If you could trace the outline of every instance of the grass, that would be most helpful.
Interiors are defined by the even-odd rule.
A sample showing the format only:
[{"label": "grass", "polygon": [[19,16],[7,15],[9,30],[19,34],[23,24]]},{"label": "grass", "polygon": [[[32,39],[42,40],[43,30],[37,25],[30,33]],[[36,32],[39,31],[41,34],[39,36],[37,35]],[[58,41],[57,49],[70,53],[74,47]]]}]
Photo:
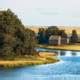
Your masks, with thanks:
[{"label": "grass", "polygon": [[59,61],[55,56],[55,58],[51,56],[47,57],[49,56],[43,58],[39,56],[28,56],[30,57],[26,56],[28,57],[20,57],[16,58],[13,60],[0,60],[0,67],[3,68],[10,68],[23,67],[27,66],[38,65],[45,64],[54,63]]},{"label": "grass", "polygon": [[44,48],[56,49],[59,50],[57,49],[62,50],[69,50],[76,51],[80,51],[80,44],[76,44],[74,45],[66,45],[56,46],[44,45],[38,45],[39,47]]}]

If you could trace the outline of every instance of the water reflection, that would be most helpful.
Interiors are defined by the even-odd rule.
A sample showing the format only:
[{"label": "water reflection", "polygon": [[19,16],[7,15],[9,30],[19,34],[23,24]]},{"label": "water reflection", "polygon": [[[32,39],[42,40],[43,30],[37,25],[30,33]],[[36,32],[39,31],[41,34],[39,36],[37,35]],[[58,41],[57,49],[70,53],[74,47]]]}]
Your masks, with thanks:
[{"label": "water reflection", "polygon": [[80,52],[76,52],[77,55],[75,56],[80,56]]},{"label": "water reflection", "polygon": [[74,50],[74,53],[72,50],[72,56],[76,56],[77,54]]},{"label": "water reflection", "polygon": [[60,55],[63,56],[65,56],[65,51],[60,51]]},{"label": "water reflection", "polygon": [[37,48],[37,51],[43,52],[47,52],[45,51],[49,52],[53,52],[57,54],[59,56],[80,56],[80,52],[78,51],[71,51],[59,50],[50,49],[42,48]]},{"label": "water reflection", "polygon": [[57,51],[58,56],[80,56],[80,52],[72,51]]}]

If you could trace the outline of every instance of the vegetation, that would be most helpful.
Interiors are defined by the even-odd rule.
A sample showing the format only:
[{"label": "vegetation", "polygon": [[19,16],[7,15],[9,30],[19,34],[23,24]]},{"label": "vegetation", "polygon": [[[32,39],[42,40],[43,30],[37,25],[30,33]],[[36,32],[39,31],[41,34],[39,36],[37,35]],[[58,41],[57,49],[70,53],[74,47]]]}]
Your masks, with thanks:
[{"label": "vegetation", "polygon": [[39,30],[37,38],[39,44],[48,44],[49,42],[49,38],[52,34],[53,36],[56,35],[61,36],[61,38],[66,38],[64,39],[69,38],[69,42],[70,44],[74,44],[78,42],[79,38],[78,40],[78,36],[76,30],[72,30],[72,33],[70,37],[68,37],[68,36],[65,31],[66,30],[60,30],[56,27],[58,26],[49,26],[49,27],[45,29],[43,28],[39,28]]},{"label": "vegetation", "polygon": [[73,44],[78,42],[78,36],[76,30],[73,30],[72,33],[70,40],[70,43]]},{"label": "vegetation", "polygon": [[32,55],[25,57],[17,57],[13,60],[5,60],[7,61],[3,60],[0,60],[0,68],[9,68],[10,70],[10,68],[23,67],[27,66],[38,65],[50,63],[54,63],[59,61],[56,57],[50,56],[52,57],[45,57],[44,55],[44,58],[42,58],[38,56],[30,56]]},{"label": "vegetation", "polygon": [[64,30],[59,30],[59,35],[63,38],[67,38],[67,35]]},{"label": "vegetation", "polygon": [[36,44],[35,37],[35,33],[32,31],[28,29],[26,29],[22,23],[18,18],[12,11],[8,9],[7,11],[1,11],[0,14],[0,58],[5,59],[14,59],[14,57],[19,56],[29,55],[33,55],[36,54],[35,49],[34,49]]},{"label": "vegetation", "polygon": [[[7,11],[0,11],[0,67],[10,68],[10,67],[14,68],[15,67],[19,67],[27,65],[43,64],[50,63],[58,61],[57,60],[51,57],[48,59],[44,57],[44,59],[39,56],[38,51],[37,53],[35,49],[36,45],[36,40],[35,33],[31,30],[27,28],[26,29],[18,17],[12,12],[12,11],[8,9]],[[44,30],[40,30],[41,33],[40,34],[40,38],[42,39],[41,37],[43,36],[41,35],[42,31]]]},{"label": "vegetation", "polygon": [[80,45],[76,44],[74,45],[66,45],[56,46],[44,45],[38,45],[38,47],[43,48],[50,49],[61,50],[65,50],[70,51],[68,50],[73,51],[80,51]]},{"label": "vegetation", "polygon": [[58,26],[51,26],[46,29],[42,28],[39,28],[38,37],[37,36],[38,40],[38,43],[41,44],[48,44],[49,42],[49,37],[52,35],[57,35],[62,37],[63,38],[67,38],[67,33],[66,35],[65,30],[60,30],[56,27]]},{"label": "vegetation", "polygon": [[46,29],[42,28],[39,28],[38,37],[37,36],[38,40],[38,43],[41,44],[48,44],[49,40],[48,42],[50,36],[53,35],[58,35],[59,33],[59,28],[58,30],[57,26],[51,26]]}]

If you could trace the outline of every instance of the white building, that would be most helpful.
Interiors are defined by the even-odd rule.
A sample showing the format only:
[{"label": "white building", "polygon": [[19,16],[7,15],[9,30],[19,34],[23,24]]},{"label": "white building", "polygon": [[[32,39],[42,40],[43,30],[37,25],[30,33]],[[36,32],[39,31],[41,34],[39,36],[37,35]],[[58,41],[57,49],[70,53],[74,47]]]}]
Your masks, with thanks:
[{"label": "white building", "polygon": [[69,38],[62,38],[61,36],[51,35],[49,39],[49,44],[52,45],[64,45],[69,44]]}]

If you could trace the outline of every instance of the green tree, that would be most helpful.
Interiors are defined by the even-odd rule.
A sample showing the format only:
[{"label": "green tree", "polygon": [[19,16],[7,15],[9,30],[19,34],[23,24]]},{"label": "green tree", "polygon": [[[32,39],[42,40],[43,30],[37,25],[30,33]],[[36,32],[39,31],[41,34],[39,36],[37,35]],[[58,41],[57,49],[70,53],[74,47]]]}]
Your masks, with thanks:
[{"label": "green tree", "polygon": [[46,29],[45,34],[46,41],[48,44],[49,38],[52,34],[53,35],[58,35],[59,31],[58,27],[56,26],[50,26]]},{"label": "green tree", "polygon": [[45,42],[45,29],[43,28],[39,28],[38,37],[37,35],[38,41],[39,44],[44,44]]},{"label": "green tree", "polygon": [[65,30],[59,30],[59,35],[64,38],[67,38],[67,33],[66,35]]},{"label": "green tree", "polygon": [[43,28],[39,28],[38,37],[38,43],[41,44],[48,44],[49,37],[52,35],[58,35],[59,31],[60,30],[56,27],[58,26],[49,26],[49,27],[45,29]]},{"label": "green tree", "polygon": [[78,36],[76,30],[72,30],[72,34],[70,38],[70,43],[72,43],[73,44],[78,42]]},{"label": "green tree", "polygon": [[35,38],[35,33],[34,32],[30,30],[25,28],[20,19],[18,19],[18,17],[9,9],[6,11],[0,11],[0,57],[4,56],[2,57],[7,58],[11,57],[10,58],[10,59],[16,56],[23,55],[32,55],[33,54],[35,50],[34,51],[35,45],[35,41],[36,43]]}]

